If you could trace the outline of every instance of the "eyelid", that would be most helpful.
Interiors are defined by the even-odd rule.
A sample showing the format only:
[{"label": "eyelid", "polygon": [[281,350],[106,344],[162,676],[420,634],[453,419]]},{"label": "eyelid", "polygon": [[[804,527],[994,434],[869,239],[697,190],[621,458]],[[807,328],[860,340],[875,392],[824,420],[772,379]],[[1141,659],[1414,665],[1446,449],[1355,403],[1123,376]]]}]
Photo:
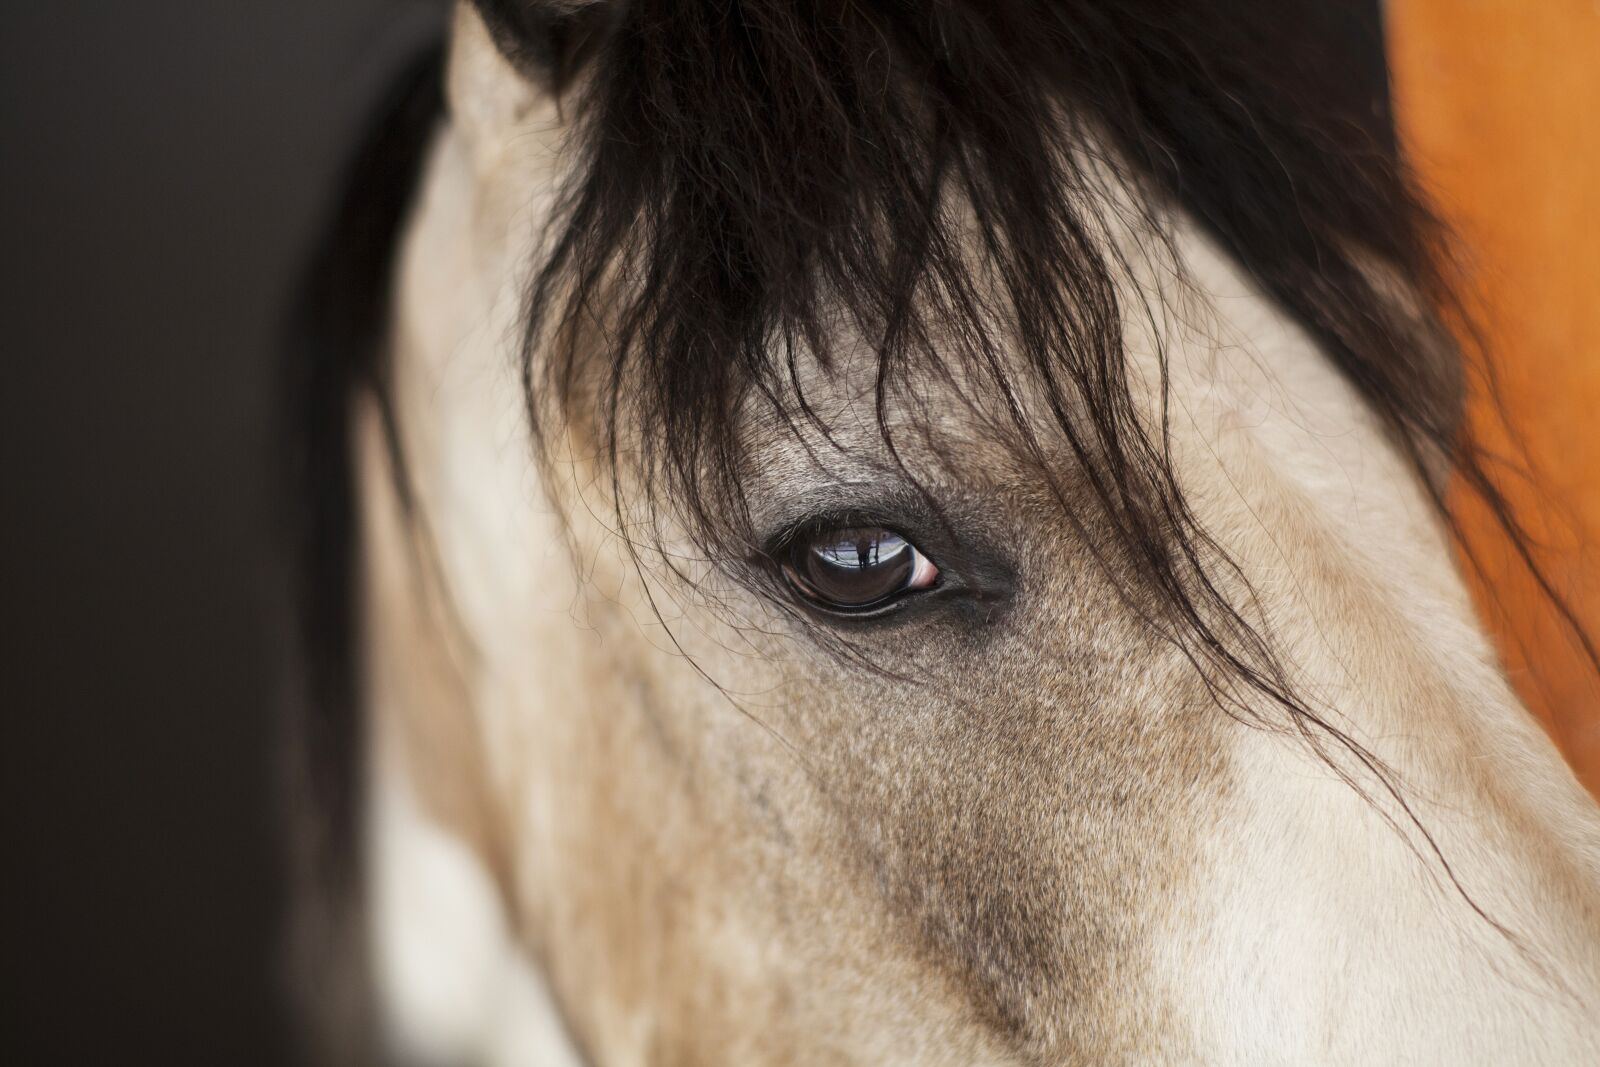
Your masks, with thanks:
[{"label": "eyelid", "polygon": [[915,543],[926,541],[920,534],[937,521],[924,495],[900,484],[877,478],[843,479],[824,485],[784,492],[778,500],[764,501],[756,525],[761,534],[758,540],[771,553],[781,551],[799,537],[813,535],[828,529],[877,526],[890,530]]}]

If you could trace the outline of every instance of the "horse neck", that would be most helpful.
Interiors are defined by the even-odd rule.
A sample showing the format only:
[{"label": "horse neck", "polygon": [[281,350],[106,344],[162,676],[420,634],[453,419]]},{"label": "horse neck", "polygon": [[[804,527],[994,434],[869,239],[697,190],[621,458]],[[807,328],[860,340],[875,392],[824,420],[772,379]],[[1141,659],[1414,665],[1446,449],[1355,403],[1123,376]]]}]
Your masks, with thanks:
[{"label": "horse neck", "polygon": [[[1177,412],[1202,424],[1175,435],[1181,463],[1205,491],[1206,520],[1262,597],[1261,626],[1275,642],[1307,707],[1361,748],[1357,751],[1320,726],[1288,729],[1283,709],[1258,700],[1255,710],[1268,729],[1235,731],[1229,742],[1232,791],[1218,803],[1205,919],[1176,979],[1214,1008],[1213,1022],[1260,1044],[1263,1062],[1285,1054],[1251,1018],[1267,999],[1279,1004],[1290,1028],[1330,1029],[1328,1048],[1388,1060],[1405,1047],[1429,1063],[1457,1044],[1460,1060],[1482,1060],[1497,1043],[1514,1059],[1532,1021],[1553,1050],[1580,1057],[1596,1052],[1582,1007],[1600,1005],[1600,811],[1510,689],[1474,611],[1438,519],[1415,477],[1376,433],[1357,395],[1327,365],[1313,344],[1259,297],[1211,305],[1194,335],[1167,338]],[[1181,247],[1203,291],[1248,292],[1244,279],[1205,242],[1190,233]],[[1236,349],[1217,346],[1217,337],[1249,338]]]}]

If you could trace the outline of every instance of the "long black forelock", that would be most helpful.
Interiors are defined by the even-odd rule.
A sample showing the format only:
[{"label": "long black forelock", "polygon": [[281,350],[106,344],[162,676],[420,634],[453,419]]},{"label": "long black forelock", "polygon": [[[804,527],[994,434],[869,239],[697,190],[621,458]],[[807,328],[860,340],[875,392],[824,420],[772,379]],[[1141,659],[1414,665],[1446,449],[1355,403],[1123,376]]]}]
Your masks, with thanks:
[{"label": "long black forelock", "polygon": [[[1210,649],[1259,643],[1211,584],[1216,552],[1190,514],[1165,453],[1165,425],[1143,425],[1126,381],[1117,288],[1102,236],[1103,170],[1085,156],[1100,146],[1156,200],[1182,206],[1319,339],[1420,466],[1452,451],[1459,406],[1437,323],[1413,313],[1441,293],[1426,222],[1365,95],[1344,89],[1312,32],[1284,32],[1278,20],[1307,4],[1232,4],[1224,14],[1203,3],[984,0],[932,3],[754,0],[707,3],[629,2],[560,6],[564,19],[583,19],[586,59],[564,101],[583,158],[548,234],[548,254],[529,294],[525,370],[537,438],[547,442],[554,422],[588,419],[608,462],[643,487],[651,515],[667,499],[709,556],[741,555],[750,543],[739,413],[754,400],[779,419],[812,418],[800,370],[810,358],[831,369],[838,337],[864,338],[876,354],[879,417],[890,454],[889,401],[932,373],[987,388],[1020,449],[1041,459],[1066,449],[1114,531],[1107,546],[1156,592],[1160,618]],[[1381,287],[1384,276],[1413,281],[1408,301]],[[1044,398],[1044,426],[1023,396]]]},{"label": "long black forelock", "polygon": [[1447,327],[1466,320],[1446,280],[1437,227],[1408,177],[1371,83],[1349,73],[1350,34],[1336,32],[1360,5],[1297,0],[1213,4],[1199,0],[941,0],[925,3],[860,0],[623,0],[559,7],[562,19],[582,21],[583,59],[542,75],[561,92],[581,159],[544,241],[547,254],[529,291],[524,371],[537,443],[547,449],[559,424],[585,423],[611,470],[620,530],[639,529],[617,486],[642,486],[647,516],[684,520],[707,558],[742,558],[752,546],[740,414],[755,402],[780,420],[812,419],[801,372],[808,358],[832,370],[839,336],[865,340],[875,354],[879,425],[894,456],[887,410],[932,375],[986,389],[1017,449],[1049,471],[1064,450],[1102,512],[1108,536],[1090,541],[1111,572],[1137,576],[1124,599],[1195,662],[1224,707],[1245,717],[1264,694],[1313,745],[1347,751],[1409,813],[1385,768],[1297,697],[1268,642],[1236,606],[1238,573],[1192,516],[1168,457],[1164,411],[1151,426],[1138,415],[1125,373],[1116,261],[1103,238],[1104,166],[1141,189],[1158,232],[1164,210],[1175,206],[1209,232],[1263,292],[1302,325],[1365,398],[1450,525],[1438,471],[1448,465],[1491,506],[1520,547],[1525,539],[1474,449],[1459,438],[1464,366]]}]

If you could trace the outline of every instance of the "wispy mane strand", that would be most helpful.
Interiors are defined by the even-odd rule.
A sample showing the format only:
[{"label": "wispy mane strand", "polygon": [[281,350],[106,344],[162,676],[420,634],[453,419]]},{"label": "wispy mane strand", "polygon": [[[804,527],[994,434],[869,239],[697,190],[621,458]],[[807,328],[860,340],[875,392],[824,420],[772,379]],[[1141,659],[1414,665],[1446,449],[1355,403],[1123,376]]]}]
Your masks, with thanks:
[{"label": "wispy mane strand", "polygon": [[[1438,471],[1451,464],[1522,545],[1521,530],[1460,431],[1464,369],[1447,324],[1465,321],[1444,272],[1437,227],[1409,179],[1382,110],[1383,84],[1350,77],[1350,42],[1365,5],[1292,0],[1218,4],[1171,0],[810,0],[632,1],[560,6],[561,39],[582,41],[581,62],[548,41],[534,52],[557,55],[546,74],[575,118],[582,161],[564,199],[528,300],[526,379],[538,438],[547,439],[552,419],[590,418],[614,469],[627,456],[651,503],[667,498],[711,554],[750,545],[737,412],[763,397],[784,417],[808,416],[798,353],[827,362],[840,320],[875,346],[879,409],[920,370],[988,383],[1023,448],[1069,450],[1112,530],[1104,549],[1137,574],[1154,622],[1224,681],[1270,696],[1296,723],[1346,742],[1291,693],[1266,642],[1219,590],[1228,562],[1192,517],[1165,452],[1165,428],[1141,423],[1125,375],[1118,290],[1092,214],[1097,179],[1080,165],[1082,148],[1099,140],[1155,200],[1178,206],[1211,233],[1259,288],[1302,325],[1369,404],[1444,511]],[[1050,426],[1022,418],[1022,393],[1044,398]]]}]

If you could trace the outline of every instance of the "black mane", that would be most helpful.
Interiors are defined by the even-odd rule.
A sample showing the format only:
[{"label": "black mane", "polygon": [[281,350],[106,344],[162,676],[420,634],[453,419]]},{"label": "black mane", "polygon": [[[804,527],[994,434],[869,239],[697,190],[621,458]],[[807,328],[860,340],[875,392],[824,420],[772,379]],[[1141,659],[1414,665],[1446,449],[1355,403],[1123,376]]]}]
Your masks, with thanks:
[{"label": "black mane", "polygon": [[[644,485],[652,515],[663,500],[688,520],[708,558],[743,558],[758,541],[749,525],[736,414],[753,400],[781,422],[813,418],[798,370],[809,357],[830,368],[839,325],[875,347],[879,414],[929,376],[975,384],[1005,416],[1000,430],[1045,472],[1070,457],[1110,532],[1092,546],[1134,580],[1126,595],[1204,668],[1229,706],[1244,708],[1253,689],[1290,711],[1297,726],[1332,731],[1290,693],[1266,641],[1217,590],[1228,562],[1191,515],[1167,456],[1166,427],[1141,420],[1127,386],[1115,263],[1100,236],[1105,164],[1145,193],[1156,233],[1176,207],[1205,227],[1262,291],[1301,324],[1360,392],[1443,510],[1440,474],[1454,460],[1468,482],[1496,496],[1459,440],[1462,364],[1442,316],[1455,313],[1432,218],[1407,175],[1386,116],[1375,6],[1303,0],[941,0],[747,0],[533,5],[560,15],[518,20],[529,5],[480,2],[500,43],[559,28],[558,36],[508,49],[528,75],[563,93],[581,163],[547,235],[548,256],[529,293],[524,368],[537,445],[575,418]],[[1023,397],[1045,397],[1046,425],[1024,410]]]}]

